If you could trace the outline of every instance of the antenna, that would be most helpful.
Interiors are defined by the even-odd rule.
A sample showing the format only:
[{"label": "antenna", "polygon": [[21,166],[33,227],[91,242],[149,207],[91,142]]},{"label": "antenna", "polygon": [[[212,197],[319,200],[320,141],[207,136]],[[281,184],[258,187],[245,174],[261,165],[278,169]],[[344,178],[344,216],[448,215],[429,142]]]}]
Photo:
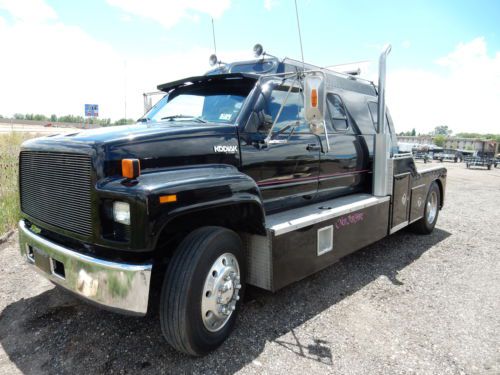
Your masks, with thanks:
[{"label": "antenna", "polygon": [[295,0],[295,7],[296,13],[297,25],[298,29],[300,46],[302,59],[303,69],[305,72],[305,66],[303,50],[301,34],[299,18],[297,3],[297,0]]},{"label": "antenna", "polygon": [[213,17],[211,17],[212,25],[213,42],[214,46],[214,54],[217,55],[216,43],[215,32],[214,22]]}]

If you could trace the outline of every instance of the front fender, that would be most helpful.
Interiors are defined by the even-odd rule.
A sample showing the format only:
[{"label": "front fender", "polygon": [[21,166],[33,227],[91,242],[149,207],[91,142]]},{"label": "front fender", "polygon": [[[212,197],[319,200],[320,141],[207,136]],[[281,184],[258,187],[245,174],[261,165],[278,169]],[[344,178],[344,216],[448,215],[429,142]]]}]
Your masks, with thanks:
[{"label": "front fender", "polygon": [[[254,180],[241,172],[233,166],[213,164],[207,165],[191,166],[152,172],[138,176],[136,184],[123,184],[123,179],[116,179],[102,182],[98,189],[102,191],[113,192],[114,194],[127,196],[142,209],[133,209],[131,214],[146,215],[144,219],[140,218],[132,219],[138,225],[132,225],[132,230],[139,236],[143,236],[147,251],[155,248],[158,235],[169,222],[179,216],[215,207],[239,204],[251,204],[256,206],[261,216],[262,226],[264,228],[264,210],[259,190]],[[160,196],[175,195],[176,201],[167,203],[160,203]]]}]

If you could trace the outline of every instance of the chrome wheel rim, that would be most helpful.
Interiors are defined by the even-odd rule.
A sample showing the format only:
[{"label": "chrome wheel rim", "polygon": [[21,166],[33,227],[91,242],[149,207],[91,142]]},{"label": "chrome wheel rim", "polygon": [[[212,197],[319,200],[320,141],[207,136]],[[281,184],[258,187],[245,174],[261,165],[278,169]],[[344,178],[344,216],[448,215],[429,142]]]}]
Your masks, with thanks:
[{"label": "chrome wheel rim", "polygon": [[229,320],[236,309],[236,302],[240,299],[239,294],[241,288],[240,279],[240,270],[238,262],[235,256],[230,253],[224,253],[211,266],[205,280],[202,296],[201,310],[202,318],[205,328],[211,332],[216,332],[222,329]]},{"label": "chrome wheel rim", "polygon": [[430,198],[427,203],[427,221],[430,225],[434,222],[437,212],[438,208],[437,195],[435,191],[432,191],[430,197]]}]

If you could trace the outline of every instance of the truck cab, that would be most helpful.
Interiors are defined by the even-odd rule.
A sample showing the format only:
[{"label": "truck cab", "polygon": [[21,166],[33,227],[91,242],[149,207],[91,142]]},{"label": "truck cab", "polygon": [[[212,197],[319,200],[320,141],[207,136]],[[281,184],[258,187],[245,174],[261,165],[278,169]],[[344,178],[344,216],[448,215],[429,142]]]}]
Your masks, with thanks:
[{"label": "truck cab", "polygon": [[[288,59],[264,58],[219,66],[208,73],[159,85],[164,97],[133,126],[119,126],[46,137],[24,142],[20,155],[20,194],[22,217],[19,223],[21,253],[33,268],[54,283],[92,303],[124,314],[145,315],[153,303],[159,303],[162,332],[170,346],[191,355],[203,355],[218,347],[232,331],[247,284],[274,292],[338,261],[342,257],[408,226],[422,234],[432,232],[444,202],[446,169],[439,167],[418,171],[411,154],[398,154],[393,122],[384,101],[386,50],[381,57],[380,84]],[[151,290],[158,290],[161,298],[155,302]]]}]

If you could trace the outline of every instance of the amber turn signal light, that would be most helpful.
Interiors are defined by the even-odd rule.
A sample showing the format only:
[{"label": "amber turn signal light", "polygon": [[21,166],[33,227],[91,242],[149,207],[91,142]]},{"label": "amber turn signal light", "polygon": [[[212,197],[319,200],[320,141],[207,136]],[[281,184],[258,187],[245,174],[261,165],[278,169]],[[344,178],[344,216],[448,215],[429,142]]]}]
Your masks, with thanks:
[{"label": "amber turn signal light", "polygon": [[139,159],[122,159],[122,176],[126,178],[131,179],[137,178],[140,174],[140,163]]},{"label": "amber turn signal light", "polygon": [[311,92],[311,106],[315,108],[317,108],[318,104],[318,93],[316,89],[312,89]]},{"label": "amber turn signal light", "polygon": [[176,194],[172,194],[174,195],[167,195],[161,196],[160,195],[159,200],[161,204],[168,203],[172,203],[177,201],[177,198]]}]

